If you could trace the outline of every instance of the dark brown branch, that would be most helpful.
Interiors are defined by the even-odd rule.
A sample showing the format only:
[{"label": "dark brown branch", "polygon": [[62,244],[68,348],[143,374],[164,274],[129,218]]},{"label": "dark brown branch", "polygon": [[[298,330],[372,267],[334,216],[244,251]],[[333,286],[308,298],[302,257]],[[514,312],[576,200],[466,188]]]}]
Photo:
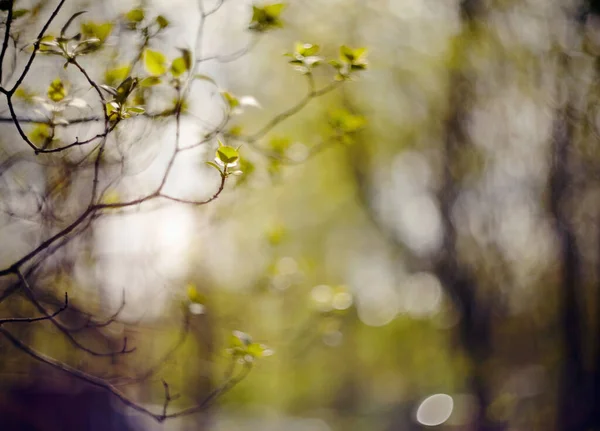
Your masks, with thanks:
[{"label": "dark brown branch", "polygon": [[[102,121],[103,119],[99,117],[86,117],[71,119],[67,119],[67,123],[53,123],[47,118],[39,118],[21,117],[17,117],[17,119],[20,123],[27,124],[47,124],[52,126],[61,127],[67,127],[74,124],[77,124]],[[11,117],[0,117],[0,123],[11,123],[15,120]]]},{"label": "dark brown branch", "polygon": [[[559,429],[567,431],[583,429],[583,422],[589,413],[584,411],[588,406],[582,402],[585,396],[583,390],[587,383],[582,342],[582,330],[585,326],[581,309],[582,287],[581,262],[578,241],[573,227],[568,217],[568,201],[569,191],[572,185],[572,174],[570,170],[573,162],[572,151],[574,132],[573,120],[576,114],[571,104],[572,95],[568,95],[566,105],[557,108],[552,131],[551,163],[549,177],[549,210],[554,222],[554,227],[560,250],[560,275],[559,294],[561,299],[558,312],[561,326],[564,352],[559,393],[558,422]],[[568,79],[569,59],[568,54],[560,54],[559,63],[559,77]]]},{"label": "dark brown branch", "polygon": [[60,307],[57,311],[49,315],[33,318],[0,318],[0,325],[7,323],[30,323],[52,319],[61,313],[68,308],[68,295],[65,291],[64,305]]},{"label": "dark brown branch", "polygon": [[13,14],[14,0],[9,0],[8,11],[7,19],[5,23],[5,32],[1,50],[0,53],[0,85],[2,85],[3,75],[3,65],[6,52],[7,52],[10,35],[11,26],[13,19]]},{"label": "dark brown branch", "polygon": [[216,192],[212,196],[205,200],[201,201],[190,200],[174,197],[164,194],[159,194],[159,196],[165,199],[176,202],[181,203],[197,206],[205,205],[217,199],[224,189],[225,184],[227,176],[221,174],[221,180],[218,188]]},{"label": "dark brown branch", "polygon": [[116,355],[131,353],[136,350],[135,348],[127,349],[127,340],[125,337],[122,349],[118,351],[104,352],[98,352],[85,346],[78,341],[69,330],[51,315],[37,299],[29,283],[20,271],[16,272],[22,284],[21,288],[24,290],[26,296],[33,305],[37,308],[39,312],[43,314],[75,347],[91,355],[101,357],[112,357]]},{"label": "dark brown branch", "polygon": [[229,378],[220,386],[213,391],[201,402],[195,405],[167,415],[164,411],[159,414],[154,413],[125,395],[116,387],[105,380],[79,370],[37,351],[24,343],[11,333],[0,326],[0,333],[12,343],[17,348],[33,358],[37,360],[87,383],[107,391],[118,398],[124,405],[152,418],[158,422],[162,422],[167,419],[185,416],[197,413],[206,409],[221,395],[231,389],[247,376],[251,369],[251,365],[245,365],[242,370],[237,376]]},{"label": "dark brown branch", "polygon": [[9,100],[20,86],[28,73],[39,50],[40,45],[41,41],[49,27],[56,17],[64,4],[66,0],[60,0],[59,4],[55,8],[46,22],[39,33],[35,42],[33,46],[33,50],[21,74],[12,88],[9,90],[0,89],[0,91],[7,95],[7,99]]},{"label": "dark brown branch", "polygon": [[80,332],[89,329],[94,329],[103,328],[115,322],[120,314],[121,314],[126,304],[125,297],[125,290],[123,290],[121,302],[117,310],[110,316],[103,321],[95,322],[93,316],[90,314],[87,315],[86,323],[76,328],[68,328],[69,332],[74,333]]},{"label": "dark brown branch", "polygon": [[181,330],[177,340],[169,350],[167,350],[155,364],[143,372],[132,378],[119,379],[111,383],[117,386],[122,386],[131,384],[141,382],[156,374],[158,370],[164,366],[186,341],[189,333],[190,323],[190,318],[189,313],[185,313],[183,318]]},{"label": "dark brown branch", "polygon": [[4,328],[0,327],[0,333],[6,337],[15,347],[37,360],[51,366],[72,376],[78,379],[108,391],[118,398],[126,405],[142,413],[144,413],[152,417],[157,417],[152,412],[133,401],[124,394],[101,378],[88,374],[72,367],[35,350],[21,341],[15,336]]},{"label": "dark brown branch", "polygon": [[170,403],[171,402],[176,400],[179,398],[179,394],[173,395],[171,394],[170,389],[170,388],[167,382],[163,379],[161,381],[163,385],[165,395],[164,398],[163,411],[162,415],[165,419],[168,415],[167,414],[168,407]]}]

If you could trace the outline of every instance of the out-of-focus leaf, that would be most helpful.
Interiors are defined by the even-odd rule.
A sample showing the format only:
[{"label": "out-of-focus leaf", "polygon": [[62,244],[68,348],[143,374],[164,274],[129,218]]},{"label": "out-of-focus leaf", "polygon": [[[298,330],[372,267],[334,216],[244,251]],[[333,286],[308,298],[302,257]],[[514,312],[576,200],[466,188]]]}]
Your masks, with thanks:
[{"label": "out-of-focus leaf", "polygon": [[187,67],[186,61],[183,57],[179,57],[172,61],[172,63],[170,69],[171,74],[176,78],[180,76],[188,70],[188,65]]},{"label": "out-of-focus leaf", "polygon": [[27,9],[17,9],[13,11],[12,19],[17,19],[26,15],[31,12]]},{"label": "out-of-focus leaf", "polygon": [[139,23],[140,22],[144,20],[145,14],[144,10],[140,8],[135,8],[127,12],[125,16],[128,21],[135,24]]},{"label": "out-of-focus leaf", "polygon": [[124,65],[116,68],[110,69],[105,72],[104,78],[106,83],[113,86],[119,83],[124,81],[127,77],[129,73],[130,67],[129,65]]},{"label": "out-of-focus leaf", "polygon": [[169,22],[163,15],[159,15],[156,17],[156,21],[160,28],[163,29],[169,26]]},{"label": "out-of-focus leaf", "polygon": [[139,83],[141,87],[149,87],[157,85],[161,83],[162,81],[159,77],[153,76],[142,79]]},{"label": "out-of-focus leaf", "polygon": [[144,63],[145,67],[149,74],[155,76],[159,76],[165,73],[167,69],[166,66],[166,58],[164,54],[158,51],[147,49],[144,52]]},{"label": "out-of-focus leaf", "polygon": [[53,101],[58,102],[64,99],[67,93],[66,89],[63,83],[60,79],[61,78],[57,78],[52,81],[47,91],[48,98]]},{"label": "out-of-focus leaf", "polygon": [[249,28],[254,31],[263,32],[282,27],[284,26],[280,18],[280,16],[285,6],[283,3],[274,3],[276,4],[271,4],[261,7],[254,5],[253,8],[253,12],[251,22]]}]

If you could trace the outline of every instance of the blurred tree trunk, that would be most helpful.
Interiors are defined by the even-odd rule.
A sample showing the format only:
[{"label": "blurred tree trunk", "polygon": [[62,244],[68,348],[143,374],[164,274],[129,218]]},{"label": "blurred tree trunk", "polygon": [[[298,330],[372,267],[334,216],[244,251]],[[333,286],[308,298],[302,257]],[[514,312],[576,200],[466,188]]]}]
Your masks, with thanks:
[{"label": "blurred tree trunk", "polygon": [[[549,201],[550,211],[554,219],[555,230],[559,245],[559,256],[561,264],[559,295],[559,321],[562,328],[563,358],[559,388],[558,425],[560,430],[581,430],[585,408],[582,389],[585,384],[581,332],[582,328],[580,304],[581,290],[581,265],[577,239],[567,215],[567,196],[570,186],[570,174],[569,167],[571,160],[573,135],[572,118],[574,114],[572,105],[568,102],[557,110],[552,133],[552,158],[549,182]],[[561,68],[565,73],[568,66],[568,58],[564,53],[561,57]]]},{"label": "blurred tree trunk", "polygon": [[[467,267],[459,261],[459,253],[457,247],[457,234],[452,215],[453,209],[460,191],[461,174],[457,166],[462,152],[468,150],[470,143],[468,128],[469,110],[474,98],[471,90],[474,78],[470,72],[468,62],[464,61],[457,70],[452,71],[449,80],[448,112],[445,127],[443,149],[443,173],[442,186],[438,193],[443,231],[443,239],[442,248],[434,263],[434,271],[460,313],[459,336],[463,347],[469,358],[471,365],[470,387],[477,401],[477,405],[472,426],[472,430],[488,430],[495,429],[486,414],[493,397],[485,380],[485,368],[491,352],[491,328],[492,310],[483,293],[478,291],[477,280]],[[454,55],[463,60],[467,60],[472,38],[478,27],[483,25],[484,13],[484,4],[479,0],[463,0],[460,4],[460,12],[463,37],[459,41]]]}]

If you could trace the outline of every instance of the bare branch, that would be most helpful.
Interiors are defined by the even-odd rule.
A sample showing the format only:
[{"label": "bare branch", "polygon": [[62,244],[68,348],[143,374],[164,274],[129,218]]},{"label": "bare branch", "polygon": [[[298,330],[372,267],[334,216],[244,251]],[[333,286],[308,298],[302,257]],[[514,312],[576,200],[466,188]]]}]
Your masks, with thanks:
[{"label": "bare branch", "polygon": [[281,123],[299,112],[305,107],[314,99],[322,96],[336,89],[342,82],[340,81],[334,81],[319,90],[314,89],[312,81],[309,77],[309,91],[306,96],[293,106],[277,115],[273,118],[265,125],[255,133],[247,136],[241,136],[227,135],[232,139],[243,142],[250,143],[254,142],[263,137],[274,128]]},{"label": "bare branch", "polygon": [[122,349],[118,351],[113,351],[104,353],[93,350],[83,345],[72,335],[68,329],[54,318],[37,299],[32,289],[27,280],[20,271],[16,272],[22,284],[22,288],[30,302],[37,308],[39,312],[43,314],[75,347],[91,355],[101,357],[103,356],[108,357],[112,357],[118,354],[125,354],[134,352],[136,348],[127,349],[127,340],[125,337]]},{"label": "bare branch", "polygon": [[13,14],[14,0],[9,0],[8,9],[8,14],[7,19],[5,23],[5,33],[0,54],[0,85],[2,84],[3,74],[3,67],[4,59],[8,46],[10,35],[11,26],[13,19]]},{"label": "bare branch", "polygon": [[[231,389],[246,377],[251,369],[251,364],[245,364],[241,372],[236,376],[228,378],[224,383],[214,390],[202,401],[195,405],[171,414],[166,414],[166,408],[159,414],[154,413],[150,410],[128,397],[116,387],[105,380],[72,367],[33,349],[4,328],[0,327],[0,333],[6,337],[13,345],[31,357],[37,360],[87,383],[107,391],[118,398],[124,405],[152,418],[158,422],[162,422],[167,419],[191,415],[205,410],[220,396]],[[173,400],[169,393],[170,400]],[[168,405],[167,401],[164,405]]]},{"label": "bare branch", "polygon": [[7,323],[31,323],[46,320],[52,319],[62,312],[68,308],[68,295],[65,291],[64,305],[52,314],[40,317],[32,318],[0,318],[0,325]]}]

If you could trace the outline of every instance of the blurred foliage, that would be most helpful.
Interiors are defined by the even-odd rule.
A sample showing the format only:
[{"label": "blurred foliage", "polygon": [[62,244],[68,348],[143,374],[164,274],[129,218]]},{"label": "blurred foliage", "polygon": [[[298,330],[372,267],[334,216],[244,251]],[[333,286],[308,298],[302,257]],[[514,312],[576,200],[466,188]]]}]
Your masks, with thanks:
[{"label": "blurred foliage", "polygon": [[[169,31],[185,33],[185,19],[157,1],[120,7],[118,20],[88,13],[77,37],[50,36],[41,41],[41,52],[61,56],[68,66],[80,56],[96,55],[125,29],[136,36],[128,42],[140,50],[134,65],[118,52],[92,64],[106,98],[105,111],[112,125],[157,111],[158,122],[175,113],[198,129],[181,134],[190,147],[222,110],[229,121],[209,144],[190,148],[189,165],[174,165],[181,177],[174,189],[197,191],[217,176],[236,184],[209,206],[197,211],[167,213],[130,224],[120,215],[107,240],[95,233],[66,252],[64,273],[50,268],[39,285],[52,298],[67,290],[74,304],[89,313],[109,315],[116,283],[103,285],[111,276],[97,274],[116,243],[119,285],[126,288],[129,316],[115,331],[136,341],[138,351],[111,364],[93,362],[71,348],[51,327],[19,328],[19,336],[46,353],[104,375],[139,373],[175,345],[179,348],[165,359],[159,375],[181,395],[174,405],[185,406],[213,390],[234,367],[254,366],[247,378],[219,401],[214,429],[296,428],[310,430],[360,430],[423,429],[426,425],[417,412],[434,393],[451,395],[451,412],[435,429],[460,430],[560,430],[561,397],[571,396],[582,409],[596,410],[600,365],[597,349],[600,245],[598,182],[598,12],[596,2],[492,1],[299,1],[237,5],[228,1],[214,15],[220,27],[200,55],[213,60],[250,40],[248,51],[237,61],[201,62],[182,38],[168,39]],[[141,177],[166,144],[153,122],[120,135],[126,144],[105,158],[114,161],[113,178],[133,177],[127,188],[114,179],[101,202],[115,205],[156,180],[156,173]],[[78,87],[68,80],[74,69],[62,64],[37,87],[31,78],[16,94],[23,106],[47,104],[53,120],[27,129],[30,140],[41,147],[55,148],[62,132],[54,126],[78,105]],[[570,370],[564,315],[573,312],[579,321],[583,390],[571,393],[563,380]],[[40,162],[44,186],[80,201],[72,176],[89,177],[89,171],[56,170]],[[1,354],[0,366],[10,386],[44,372],[10,354]],[[570,134],[566,156],[558,157],[555,146],[563,109]],[[145,380],[143,400],[156,404],[165,393],[159,379]],[[1,306],[7,315],[29,315],[35,311],[25,300]],[[565,166],[566,190],[556,197],[556,166]],[[91,334],[88,341],[96,347],[114,343],[112,335]],[[143,161],[131,168],[118,157],[131,149]],[[190,335],[181,342],[181,315],[190,312]],[[5,200],[19,201],[16,170]],[[579,303],[569,310],[564,293],[576,288]],[[588,422],[563,428],[568,431],[587,431],[600,423]],[[176,99],[191,81],[198,90],[187,100]],[[25,21],[35,10],[24,6],[14,17]],[[562,226],[572,235],[572,248],[562,245]],[[575,279],[565,282],[571,260],[577,263]],[[2,138],[0,144],[6,160],[13,148]],[[130,239],[128,229],[141,231],[140,239]],[[575,6],[587,11],[582,25]],[[205,13],[221,2],[207,2]],[[11,208],[2,223],[11,224]],[[442,411],[433,409],[429,421]],[[185,223],[175,216],[190,215]]]}]

